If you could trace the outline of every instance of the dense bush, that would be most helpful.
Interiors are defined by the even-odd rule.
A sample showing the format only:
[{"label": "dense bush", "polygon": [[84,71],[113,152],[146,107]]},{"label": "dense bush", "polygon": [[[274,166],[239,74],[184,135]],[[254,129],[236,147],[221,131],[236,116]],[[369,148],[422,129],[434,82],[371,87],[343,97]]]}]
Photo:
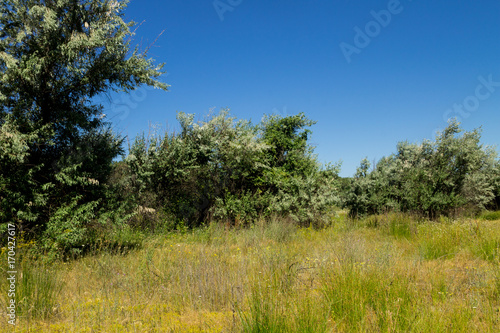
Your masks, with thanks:
[{"label": "dense bush", "polygon": [[43,165],[30,165],[28,161],[30,153],[30,147],[39,140],[44,141],[45,137],[50,134],[46,127],[27,133],[22,133],[19,127],[14,121],[12,116],[8,115],[0,120],[0,228],[5,228],[8,222],[13,222],[17,224],[22,228],[34,223],[39,217],[40,213],[40,209],[47,205],[50,191],[53,186],[52,182],[36,180],[36,177]]},{"label": "dense bush", "polygon": [[194,116],[181,113],[177,114],[181,129],[179,133],[167,133],[162,135],[152,130],[147,138],[143,135],[135,139],[125,160],[128,171],[128,182],[132,198],[140,205],[167,211],[173,218],[189,226],[196,226],[211,218],[237,224],[250,222],[260,216],[287,215],[302,223],[310,223],[335,202],[335,184],[338,168],[332,165],[321,169],[307,142],[310,131],[304,127],[314,124],[302,114],[283,118],[276,116],[265,117],[261,124],[253,125],[247,121],[236,121],[225,109],[203,121],[194,123]]},{"label": "dense bush", "polygon": [[480,131],[476,130],[458,135],[461,131],[459,123],[451,120],[448,126],[433,142],[428,140],[418,144],[411,144],[407,142],[400,142],[397,146],[397,153],[380,160],[372,172],[368,172],[370,165],[368,161],[364,160],[343,196],[344,207],[349,208],[351,215],[380,213],[389,210],[413,212],[433,218],[439,215],[455,213],[459,210],[478,211],[494,204],[498,199],[499,163],[496,152],[493,148],[480,145]]}]

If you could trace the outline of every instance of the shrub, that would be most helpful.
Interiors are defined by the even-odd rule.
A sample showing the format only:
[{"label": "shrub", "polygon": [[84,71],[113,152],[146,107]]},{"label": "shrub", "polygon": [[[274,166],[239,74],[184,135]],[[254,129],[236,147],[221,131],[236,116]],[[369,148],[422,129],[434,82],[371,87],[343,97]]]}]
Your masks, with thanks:
[{"label": "shrub", "polygon": [[372,172],[367,172],[370,166],[368,160],[363,160],[360,167],[351,182],[351,186],[344,191],[344,206],[350,210],[351,216],[379,213],[392,210],[417,213],[434,219],[441,215],[451,215],[458,211],[479,211],[495,202],[498,185],[498,169],[500,164],[495,149],[480,144],[480,131],[476,130],[456,136],[462,131],[456,121],[450,121],[448,127],[438,135],[434,142],[427,140],[419,144],[411,144],[407,142],[400,142],[397,146],[397,153],[380,160]]},{"label": "shrub", "polygon": [[480,219],[492,221],[496,220],[500,220],[500,211],[484,211],[486,212],[482,212],[479,217]]},{"label": "shrub", "polygon": [[337,201],[336,186],[339,167],[328,165],[322,168],[312,154],[312,148],[307,143],[309,130],[302,128],[314,124],[302,114],[283,118],[276,116],[264,117],[262,123],[256,126],[247,121],[238,121],[229,115],[228,109],[210,117],[195,124],[193,115],[179,113],[178,117],[181,127],[180,133],[166,133],[162,135],[153,130],[148,137],[140,136],[133,143],[125,160],[129,174],[127,183],[128,191],[135,204],[166,211],[180,223],[189,227],[199,226],[210,218],[227,221],[233,224],[244,224],[254,221],[260,216],[282,215],[292,217],[295,221],[305,224],[313,223]]}]

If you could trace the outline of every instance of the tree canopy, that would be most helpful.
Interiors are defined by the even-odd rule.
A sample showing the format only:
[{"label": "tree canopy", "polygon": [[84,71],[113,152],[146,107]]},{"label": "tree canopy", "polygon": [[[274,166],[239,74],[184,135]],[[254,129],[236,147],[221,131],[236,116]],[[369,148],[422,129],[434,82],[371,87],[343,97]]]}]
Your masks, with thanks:
[{"label": "tree canopy", "polygon": [[32,225],[27,220],[43,224],[62,202],[76,198],[75,193],[82,194],[77,201],[97,200],[102,194],[102,185],[109,174],[111,161],[122,151],[121,144],[122,139],[112,132],[102,111],[102,105],[95,103],[95,96],[113,91],[129,91],[143,84],[166,90],[168,85],[160,81],[163,64],[157,64],[147,56],[148,49],[142,51],[132,45],[134,22],[125,22],[122,17],[127,1],[99,0],[1,0],[0,5],[0,123],[3,137],[17,143],[13,146],[4,141],[5,148],[0,156],[2,183],[0,198],[2,209],[2,220],[23,222],[25,226]]}]

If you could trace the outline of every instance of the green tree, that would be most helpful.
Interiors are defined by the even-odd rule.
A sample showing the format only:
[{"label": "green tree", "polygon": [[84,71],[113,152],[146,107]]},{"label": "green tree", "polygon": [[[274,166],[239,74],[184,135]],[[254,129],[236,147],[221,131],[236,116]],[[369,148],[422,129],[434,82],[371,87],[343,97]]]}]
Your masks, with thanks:
[{"label": "green tree", "polygon": [[260,216],[278,215],[289,216],[302,223],[312,222],[336,201],[336,184],[339,165],[329,165],[321,168],[307,142],[309,130],[303,127],[313,124],[303,114],[282,118],[276,116],[264,118],[263,123],[256,125],[230,117],[227,110],[222,110],[219,114],[213,115],[204,121],[194,122],[194,115],[178,114],[181,130],[176,134],[168,133],[161,135],[151,133],[147,138],[138,136],[132,145],[126,162],[131,173],[132,192],[137,204],[165,210],[190,227],[197,226],[211,217],[233,223],[248,223]]},{"label": "green tree", "polygon": [[338,173],[340,169],[340,164],[330,164],[322,167],[313,153],[314,147],[308,143],[312,131],[308,128],[316,123],[306,117],[304,113],[285,117],[277,115],[265,116],[260,124],[262,141],[269,147],[266,152],[266,161],[269,167],[264,169],[261,186],[271,195],[270,204],[267,209],[272,214],[287,216],[304,225],[315,223],[321,224],[326,211],[338,202],[337,192],[338,188]]},{"label": "green tree", "polygon": [[360,215],[363,215],[369,212],[371,213],[370,208],[371,205],[369,200],[372,187],[372,180],[369,173],[370,163],[367,158],[364,158],[357,169],[353,178],[347,179],[343,189],[343,204],[349,208],[349,215],[354,218]]},{"label": "green tree", "polygon": [[[75,202],[80,204],[102,200],[105,180],[109,176],[111,162],[121,151],[122,139],[112,132],[102,113],[103,106],[95,103],[95,96],[112,91],[129,91],[143,84],[166,90],[168,85],[159,81],[163,64],[157,65],[147,57],[147,50],[133,49],[131,42],[133,22],[126,23],[122,18],[127,1],[99,0],[0,0],[0,122],[4,135],[17,135],[19,144],[24,148],[13,152],[19,158],[4,158],[0,172],[2,179],[0,197],[3,213],[0,222],[17,221],[22,227],[31,228],[36,224],[42,227],[60,207],[73,207]],[[34,187],[38,190],[23,190],[16,196],[16,189],[26,189]],[[9,173],[13,168],[17,170],[15,178]],[[17,200],[11,201],[13,194]]]},{"label": "green tree", "polygon": [[270,146],[268,153],[270,165],[274,167],[282,168],[288,172],[299,173],[305,173],[311,170],[315,167],[311,155],[314,148],[308,144],[308,138],[312,132],[307,128],[317,123],[309,119],[302,113],[293,116],[283,117],[276,115],[265,116],[262,122],[262,135],[264,142]]},{"label": "green tree", "polygon": [[398,143],[396,153],[379,161],[374,171],[368,174],[365,160],[362,164],[352,182],[351,188],[344,191],[344,205],[350,209],[351,215],[379,213],[389,210],[409,211],[435,218],[439,215],[453,213],[460,210],[476,211],[495,204],[495,197],[498,197],[498,173],[499,163],[495,149],[480,144],[480,130],[475,130],[458,135],[462,132],[458,122],[450,121],[446,129],[438,135],[435,141],[426,140],[419,144],[404,142]]}]

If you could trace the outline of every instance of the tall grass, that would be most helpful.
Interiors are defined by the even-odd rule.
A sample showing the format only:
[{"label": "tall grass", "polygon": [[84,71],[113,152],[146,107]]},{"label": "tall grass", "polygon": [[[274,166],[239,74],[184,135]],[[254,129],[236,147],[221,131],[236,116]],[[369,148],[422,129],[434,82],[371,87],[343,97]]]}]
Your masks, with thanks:
[{"label": "tall grass", "polygon": [[[499,220],[468,220],[433,223],[402,215],[383,215],[373,218],[353,222],[337,214],[326,229],[302,228],[278,218],[260,222],[249,228],[238,229],[212,224],[200,229],[152,236],[144,240],[141,248],[126,253],[102,252],[73,261],[46,266],[27,261],[22,265],[24,282],[20,281],[19,303],[23,304],[17,327],[18,331],[65,332],[97,331],[106,332],[492,332],[500,331],[500,259],[497,252],[500,233]],[[5,295],[3,291],[0,299],[5,305]],[[1,324],[0,331],[8,331]]]},{"label": "tall grass", "polygon": [[484,211],[486,212],[482,212],[479,217],[480,219],[485,220],[491,221],[500,220],[500,211]]},{"label": "tall grass", "polygon": [[[15,286],[15,295],[16,313],[17,319],[22,321],[45,320],[54,318],[59,314],[61,292],[63,288],[63,282],[60,278],[60,271],[54,266],[39,264],[28,259],[22,260],[17,270]],[[3,304],[10,302],[10,297],[7,298],[8,294],[5,281],[2,281],[2,294],[0,298]]]},{"label": "tall grass", "polygon": [[472,253],[478,257],[491,262],[497,262],[500,258],[500,230],[498,222],[487,220],[486,221],[476,220],[471,226],[471,236],[472,240],[469,245]]},{"label": "tall grass", "polygon": [[441,223],[430,222],[421,225],[418,231],[418,236],[419,248],[421,256],[426,259],[436,259],[445,258],[450,259],[459,252],[463,244],[467,242],[468,233],[467,226],[462,223]]},{"label": "tall grass", "polygon": [[292,297],[276,293],[274,289],[258,287],[253,287],[247,304],[248,310],[239,310],[239,316],[241,320],[241,330],[244,332],[250,332],[254,333],[261,332],[289,332],[320,333],[329,331],[329,313],[327,305],[320,300],[313,294],[296,294]]},{"label": "tall grass", "polygon": [[364,221],[368,227],[376,228],[384,232],[389,235],[400,238],[409,238],[415,235],[417,231],[418,221],[417,217],[408,214],[398,213],[391,212],[386,214],[369,216]]},{"label": "tall grass", "polygon": [[354,331],[409,331],[415,319],[414,313],[417,308],[415,300],[419,298],[412,283],[413,275],[399,273],[394,275],[386,268],[375,267],[364,263],[341,262],[336,264],[335,268],[325,274],[323,291],[328,302],[331,306],[331,315],[341,331],[349,330]]}]

